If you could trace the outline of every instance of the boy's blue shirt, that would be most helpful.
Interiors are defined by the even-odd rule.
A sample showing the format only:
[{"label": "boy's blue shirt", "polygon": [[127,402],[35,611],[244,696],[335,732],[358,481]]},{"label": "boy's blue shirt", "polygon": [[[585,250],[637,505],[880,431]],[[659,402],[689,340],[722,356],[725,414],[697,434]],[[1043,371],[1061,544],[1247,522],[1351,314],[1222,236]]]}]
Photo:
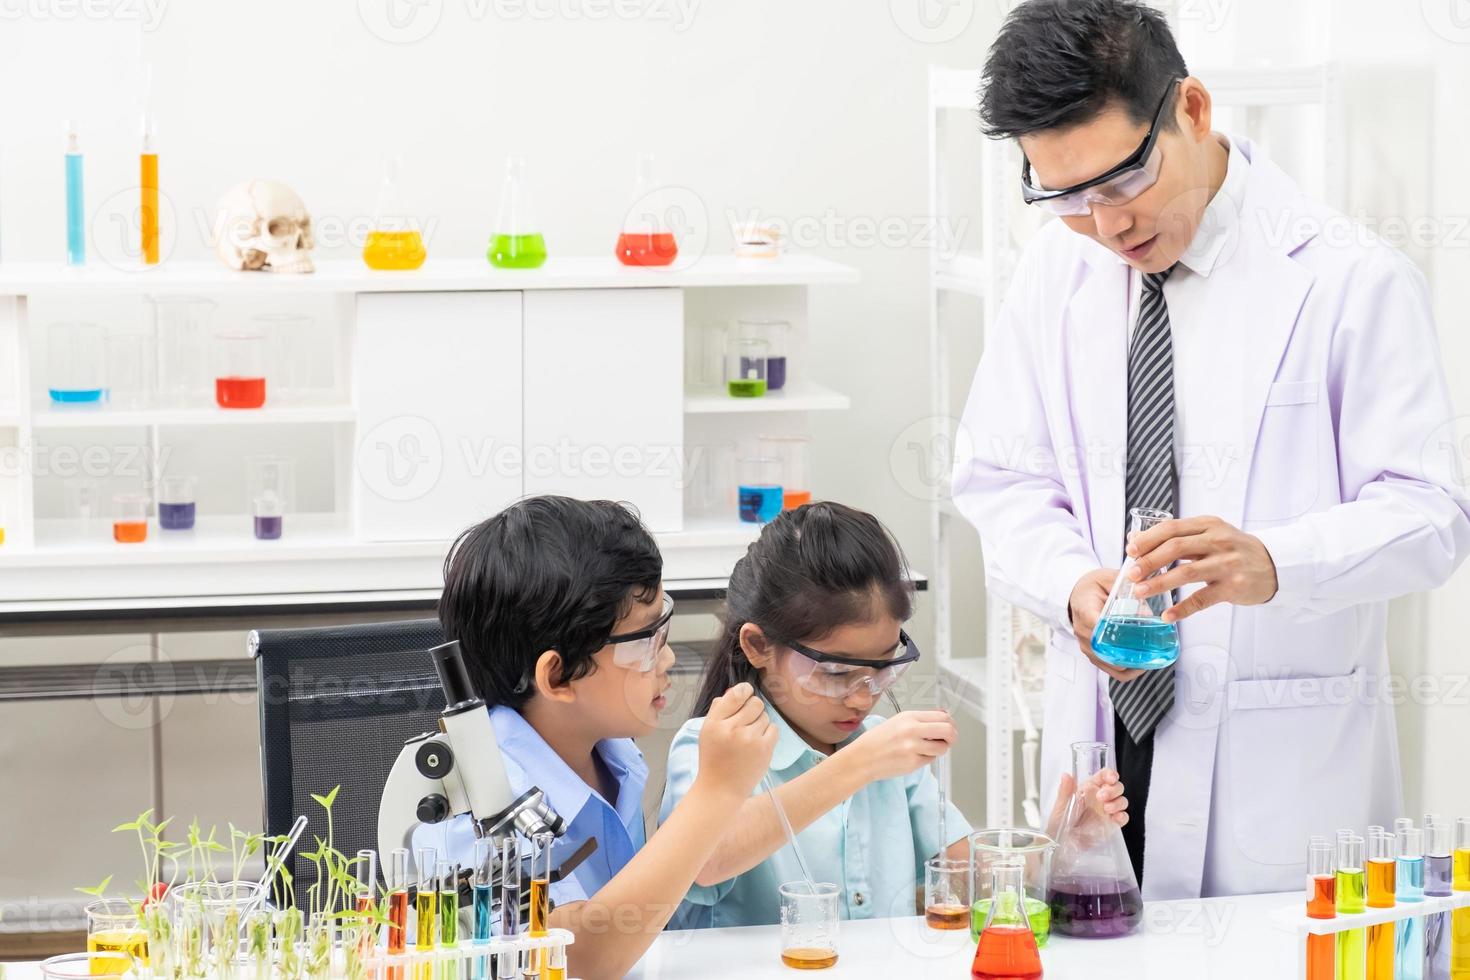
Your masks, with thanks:
[{"label": "boy's blue shirt", "polygon": [[[489,712],[512,792],[518,796],[534,786],[543,790],[547,803],[566,821],[566,831],[553,847],[553,867],[558,866],[589,838],[596,837],[599,848],[567,878],[551,885],[551,900],[558,905],[584,900],[595,894],[629,862],[646,841],[642,804],[648,773],[646,761],[631,739],[608,739],[597,743],[598,754],[617,784],[617,799],[613,805],[574,772],[515,709],[498,705]],[[436,825],[419,825],[413,833],[414,848],[433,847],[442,859],[449,859],[465,869],[474,865],[474,833],[467,814]]]}]

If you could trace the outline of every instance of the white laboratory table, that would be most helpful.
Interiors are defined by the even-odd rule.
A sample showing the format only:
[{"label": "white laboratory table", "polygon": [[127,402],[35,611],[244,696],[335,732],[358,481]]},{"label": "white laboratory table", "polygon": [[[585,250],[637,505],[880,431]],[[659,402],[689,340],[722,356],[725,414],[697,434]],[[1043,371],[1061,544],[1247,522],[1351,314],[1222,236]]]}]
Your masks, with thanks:
[{"label": "white laboratory table", "polygon": [[[1301,904],[1300,893],[1147,903],[1143,928],[1128,937],[1106,940],[1077,940],[1053,935],[1041,955],[1047,978],[1125,978],[1129,980],[1270,980],[1294,978],[1298,962],[1294,934],[1271,921],[1279,910]],[[968,977],[974,950],[967,931],[940,933],[927,928],[920,917],[840,923],[838,964],[830,970],[808,975],[825,979],[860,978]],[[637,980],[683,980],[727,977],[754,980],[764,977],[792,980],[800,974],[779,963],[779,927],[756,927],[666,932],[628,976]],[[40,973],[37,963],[8,963],[3,980],[38,980]]]},{"label": "white laboratory table", "polygon": [[[1294,893],[1147,903],[1143,928],[1128,937],[1106,940],[1079,940],[1053,935],[1041,955],[1047,978],[1127,978],[1131,980],[1272,980],[1295,977],[1298,964],[1294,934],[1271,921],[1278,910],[1302,904],[1304,896]],[[840,923],[839,960],[835,968],[806,976],[829,978],[967,978],[975,949],[966,931],[942,933],[928,929],[920,917]],[[791,979],[803,974],[783,966],[779,959],[779,926],[665,932],[629,976],[638,980],[680,980],[728,977],[755,980],[763,977]]]}]

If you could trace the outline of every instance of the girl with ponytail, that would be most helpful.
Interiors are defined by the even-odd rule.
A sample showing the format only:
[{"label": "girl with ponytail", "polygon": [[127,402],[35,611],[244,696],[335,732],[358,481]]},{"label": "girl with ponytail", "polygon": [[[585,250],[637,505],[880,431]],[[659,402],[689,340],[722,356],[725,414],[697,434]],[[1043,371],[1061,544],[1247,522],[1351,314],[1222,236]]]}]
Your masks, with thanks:
[{"label": "girl with ponytail", "polygon": [[[870,712],[917,660],[920,652],[903,628],[913,611],[914,589],[902,551],[891,534],[874,516],[840,504],[821,502],[785,511],[765,527],[730,576],[720,637],[708,663],[692,718],[677,733],[670,751],[663,810],[666,816],[690,789],[698,773],[698,739],[711,703],[731,686],[747,681],[761,694],[778,736],[769,774],[815,878],[838,885],[842,918],[863,918],[916,914],[926,860],[944,850],[955,858],[967,858],[968,823],[952,804],[946,817],[950,840],[938,841],[938,790],[929,764],[950,750],[957,733],[946,711],[902,710],[885,719]],[[670,924],[675,928],[769,924],[779,921],[778,886],[802,877],[771,802],[760,792],[746,801]],[[1120,822],[1126,821],[1126,801],[1113,773],[1098,785],[1099,802]]]}]

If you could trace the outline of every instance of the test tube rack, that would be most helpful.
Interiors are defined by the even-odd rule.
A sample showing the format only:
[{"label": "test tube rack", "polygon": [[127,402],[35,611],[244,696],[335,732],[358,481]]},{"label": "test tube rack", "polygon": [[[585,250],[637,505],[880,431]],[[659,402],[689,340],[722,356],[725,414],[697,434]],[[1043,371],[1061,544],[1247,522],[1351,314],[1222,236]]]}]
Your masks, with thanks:
[{"label": "test tube rack", "polygon": [[1272,917],[1274,925],[1279,929],[1296,934],[1298,966],[1296,975],[1303,978],[1307,977],[1306,940],[1309,935],[1330,935],[1356,929],[1417,918],[1422,918],[1470,906],[1470,891],[1460,891],[1448,896],[1427,897],[1417,902],[1402,902],[1386,908],[1367,908],[1364,912],[1340,914],[1330,919],[1320,919],[1307,916],[1300,902],[1277,911]]}]

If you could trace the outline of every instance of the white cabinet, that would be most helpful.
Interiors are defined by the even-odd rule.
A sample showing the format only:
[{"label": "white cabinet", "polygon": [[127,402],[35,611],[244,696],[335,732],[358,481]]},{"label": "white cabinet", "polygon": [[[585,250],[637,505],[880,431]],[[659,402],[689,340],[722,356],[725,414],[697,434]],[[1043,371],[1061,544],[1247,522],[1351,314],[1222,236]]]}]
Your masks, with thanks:
[{"label": "white cabinet", "polygon": [[353,370],[358,418],[353,467],[357,534],[364,541],[444,540],[518,498],[524,489],[516,460],[522,440],[522,292],[448,292],[440,293],[367,293],[357,297]]},{"label": "white cabinet", "polygon": [[680,463],[683,447],[683,300],[678,289],[630,289],[626,290],[566,290],[526,293],[524,314],[525,376],[537,380],[525,390],[525,493],[627,501],[635,506],[646,524],[657,533],[682,530]]}]

